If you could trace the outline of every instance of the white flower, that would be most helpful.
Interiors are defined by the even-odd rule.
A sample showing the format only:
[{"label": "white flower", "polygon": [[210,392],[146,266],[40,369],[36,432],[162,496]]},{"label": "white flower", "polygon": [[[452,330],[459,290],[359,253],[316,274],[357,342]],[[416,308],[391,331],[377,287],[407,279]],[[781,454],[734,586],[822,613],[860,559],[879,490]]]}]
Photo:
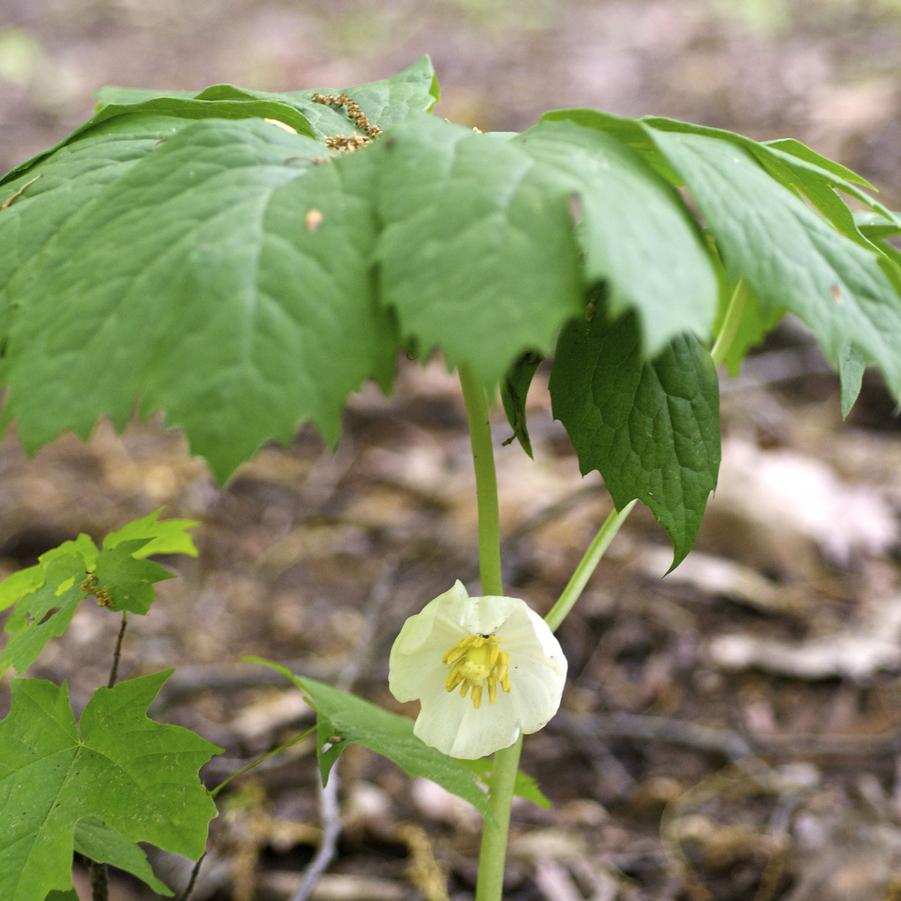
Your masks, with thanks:
[{"label": "white flower", "polygon": [[512,745],[521,733],[533,733],[543,728],[559,708],[568,665],[559,643],[545,622],[520,599],[501,596],[470,597],[459,580],[450,590],[430,601],[420,613],[407,619],[390,652],[389,687],[397,701],[420,700],[422,706],[413,731],[423,742],[451,756],[466,759],[476,759]]}]

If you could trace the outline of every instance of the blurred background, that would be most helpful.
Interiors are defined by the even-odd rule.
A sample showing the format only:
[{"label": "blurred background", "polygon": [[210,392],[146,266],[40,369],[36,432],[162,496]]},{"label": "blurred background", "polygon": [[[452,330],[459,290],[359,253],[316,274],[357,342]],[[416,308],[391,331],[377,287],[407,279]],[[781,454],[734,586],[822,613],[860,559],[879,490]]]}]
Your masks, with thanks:
[{"label": "blurred background", "polygon": [[[507,895],[510,899],[884,901],[901,898],[901,741],[898,700],[901,665],[901,445],[898,419],[878,377],[869,377],[851,419],[841,423],[837,382],[800,327],[788,321],[752,356],[737,379],[723,379],[724,463],[696,552],[664,580],[672,551],[646,510],[632,517],[561,633],[572,676],[559,717],[527,742],[523,767],[537,777],[554,808],[515,807]],[[739,130],[759,139],[793,135],[869,177],[890,207],[901,206],[901,4],[896,0],[623,0],[619,2],[473,0],[299,3],[240,0],[0,0],[0,170],[51,144],[90,114],[92,92],[102,84],[187,89],[224,81],[267,90],[343,86],[386,76],[428,52],[444,88],[439,114],[484,129],[524,129],[547,107],[587,105],[629,115],[656,113]],[[350,403],[343,440],[334,455],[306,428],[291,448],[266,447],[222,490],[176,434],[149,422],[118,436],[104,423],[86,445],[67,436],[28,461],[11,434],[0,445],[0,575],[29,564],[43,551],[82,530],[96,536],[156,507],[199,518],[200,560],[183,562],[148,617],[131,619],[122,676],[178,665],[155,715],[191,726],[228,750],[206,770],[210,785],[312,721],[298,694],[238,658],[253,653],[289,663],[296,671],[345,684],[396,710],[386,688],[387,651],[404,618],[459,577],[475,587],[475,516],[469,451],[457,386],[440,365],[403,364],[391,399],[368,387]],[[472,811],[427,781],[408,783],[392,765],[351,747],[340,772],[343,827],[334,858],[314,898],[367,900],[471,898],[479,828]],[[500,442],[510,433],[501,416],[496,421],[508,592],[547,610],[610,506],[597,475],[582,480],[564,434],[550,416],[545,379],[537,379],[528,401],[535,460]],[[320,840],[321,813],[311,744],[303,743],[224,793],[195,899],[280,899],[294,892]],[[65,638],[48,647],[32,674],[69,681],[77,704],[105,680],[119,621],[101,609],[83,607]],[[178,889],[189,877],[185,862],[159,857],[158,870]],[[113,899],[145,898],[137,884],[115,879]]]}]

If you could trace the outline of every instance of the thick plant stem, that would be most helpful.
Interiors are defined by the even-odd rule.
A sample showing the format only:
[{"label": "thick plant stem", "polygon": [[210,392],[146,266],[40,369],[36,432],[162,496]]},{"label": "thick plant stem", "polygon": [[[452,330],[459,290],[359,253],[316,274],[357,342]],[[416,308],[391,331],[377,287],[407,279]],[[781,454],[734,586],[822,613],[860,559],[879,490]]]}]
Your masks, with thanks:
[{"label": "thick plant stem", "polygon": [[476,890],[476,901],[500,901],[503,894],[503,884],[513,791],[518,769],[523,740],[521,735],[513,745],[495,753],[489,785],[489,807],[494,822],[484,820]]},{"label": "thick plant stem", "polygon": [[552,631],[556,631],[581,595],[588,581],[604,555],[607,549],[636,504],[638,500],[632,500],[619,511],[614,508],[603,523],[580,561],[563,591],[545,618]]},{"label": "thick plant stem", "polygon": [[[467,414],[476,480],[480,574],[482,589],[485,595],[503,595],[503,587],[501,566],[498,499],[493,449],[486,392],[472,371],[464,366],[460,371],[460,380]],[[496,753],[489,782],[489,807],[492,815],[484,821],[476,893],[476,901],[501,901],[507,842],[513,791],[522,744],[521,736],[512,746]]]},{"label": "thick plant stem", "polygon": [[478,516],[479,556],[479,567],[482,590],[485,595],[503,595],[500,548],[498,495],[487,399],[484,388],[471,370],[465,366],[460,369],[460,379],[466,410],[475,472]]}]

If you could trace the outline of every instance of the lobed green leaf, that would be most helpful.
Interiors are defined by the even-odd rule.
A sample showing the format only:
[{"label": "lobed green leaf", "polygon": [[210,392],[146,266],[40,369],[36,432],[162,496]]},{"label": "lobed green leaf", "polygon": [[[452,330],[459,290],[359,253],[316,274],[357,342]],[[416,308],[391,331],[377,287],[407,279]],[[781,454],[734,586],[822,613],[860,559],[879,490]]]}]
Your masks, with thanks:
[{"label": "lobed green leaf", "polygon": [[[5,828],[0,844],[0,896],[11,901],[42,901],[50,891],[66,891],[72,887],[71,868],[77,830],[93,852],[140,869],[140,863],[124,845],[142,841],[196,859],[204,850],[209,822],[216,814],[215,806],[196,775],[200,767],[221,750],[185,728],[155,723],[144,712],[172,671],[136,678],[95,692],[76,726],[66,687],[42,680],[13,680],[11,713],[0,723],[0,816]],[[102,832],[90,830],[95,818],[104,824]],[[119,836],[114,843],[107,833],[111,831]],[[85,818],[91,818],[85,833]]]}]

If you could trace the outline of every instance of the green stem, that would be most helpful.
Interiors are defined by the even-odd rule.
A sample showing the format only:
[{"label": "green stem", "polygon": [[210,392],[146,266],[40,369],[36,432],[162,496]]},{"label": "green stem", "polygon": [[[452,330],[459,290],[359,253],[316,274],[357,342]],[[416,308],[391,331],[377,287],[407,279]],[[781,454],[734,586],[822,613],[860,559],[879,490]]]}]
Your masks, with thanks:
[{"label": "green stem", "polygon": [[479,565],[482,590],[485,595],[503,595],[500,548],[498,496],[487,398],[484,388],[471,370],[464,366],[459,372],[467,416],[475,472],[478,515]]},{"label": "green stem", "polygon": [[[486,595],[503,595],[497,486],[487,398],[483,386],[469,367],[461,367],[459,375],[467,414],[475,473],[478,514],[479,559],[482,590]],[[522,746],[521,736],[512,746],[496,753],[489,782],[489,805],[491,816],[484,820],[475,901],[501,901],[513,790]]]},{"label": "green stem", "polygon": [[632,500],[620,511],[613,509],[600,528],[580,561],[563,591],[545,618],[552,631],[556,631],[581,595],[588,581],[604,555],[607,549],[636,504],[638,500]]},{"label": "green stem", "polygon": [[293,737],[286,742],[270,750],[239,769],[209,791],[211,796],[214,798],[232,781],[249,772],[272,757],[288,749],[309,736],[317,729],[315,724],[305,731]]},{"label": "green stem", "polygon": [[711,352],[711,356],[715,365],[719,366],[723,363],[737,334],[738,330],[749,296],[748,284],[741,278],[736,284],[729,302],[725,316]]}]

